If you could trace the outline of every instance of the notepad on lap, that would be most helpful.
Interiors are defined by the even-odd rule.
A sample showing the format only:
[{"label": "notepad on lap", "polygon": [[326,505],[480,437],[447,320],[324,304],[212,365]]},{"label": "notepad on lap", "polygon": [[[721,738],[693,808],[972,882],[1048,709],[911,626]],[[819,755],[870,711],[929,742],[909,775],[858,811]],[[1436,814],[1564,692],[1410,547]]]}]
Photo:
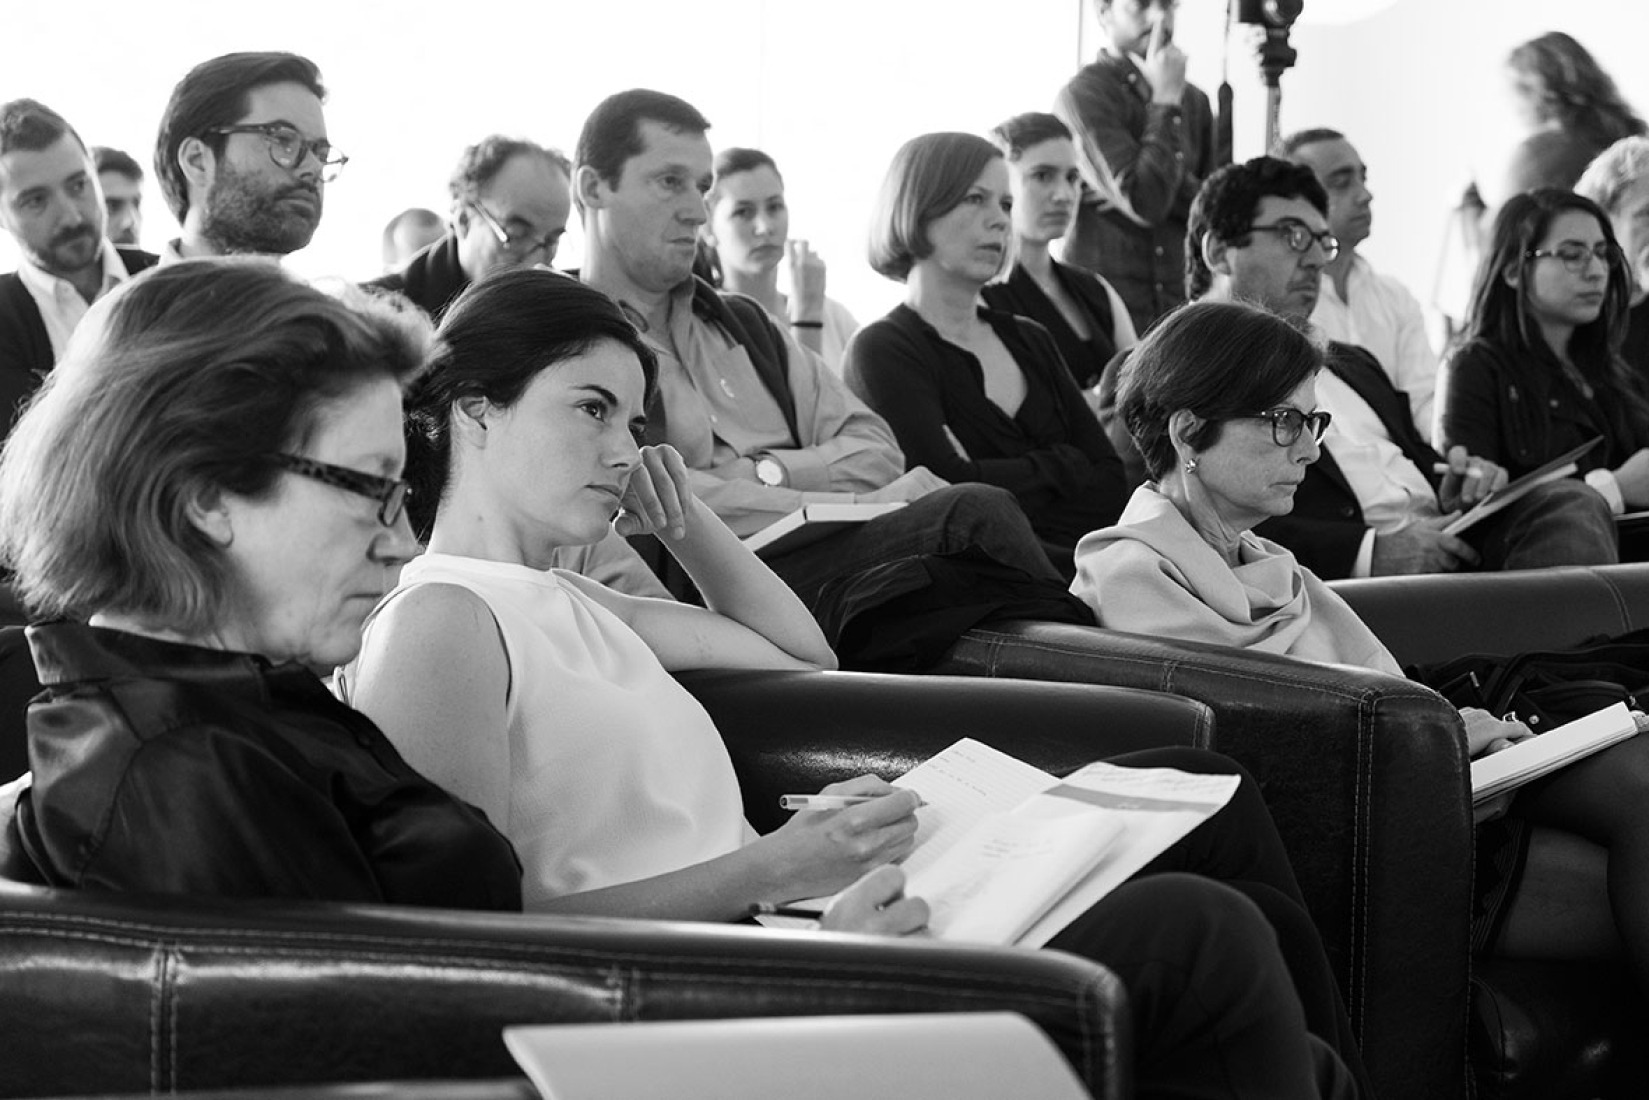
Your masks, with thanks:
[{"label": "notepad on lap", "polygon": [[1512,504],[1539,486],[1572,475],[1578,471],[1578,459],[1600,442],[1602,437],[1594,438],[1555,458],[1485,497],[1444,528],[1446,534],[1457,535]]},{"label": "notepad on lap", "polygon": [[743,543],[754,552],[766,556],[785,552],[849,527],[858,525],[904,507],[906,502],[883,503],[827,503],[806,505],[743,539]]},{"label": "notepad on lap", "polygon": [[[962,739],[893,782],[922,795],[915,849],[904,862],[907,895],[924,898],[931,907],[930,934],[943,939],[1035,947],[1042,944],[1229,800],[1240,780],[1234,775],[1199,775],[1168,769],[1138,769],[1095,763],[1062,780],[973,739]],[[792,928],[799,922],[763,917],[762,922]],[[822,910],[830,899],[814,899],[811,906]]]},{"label": "notepad on lap", "polygon": [[1617,703],[1596,712],[1472,761],[1471,766],[1473,801],[1479,803],[1538,778],[1635,735],[1638,731],[1632,711],[1623,703]]}]

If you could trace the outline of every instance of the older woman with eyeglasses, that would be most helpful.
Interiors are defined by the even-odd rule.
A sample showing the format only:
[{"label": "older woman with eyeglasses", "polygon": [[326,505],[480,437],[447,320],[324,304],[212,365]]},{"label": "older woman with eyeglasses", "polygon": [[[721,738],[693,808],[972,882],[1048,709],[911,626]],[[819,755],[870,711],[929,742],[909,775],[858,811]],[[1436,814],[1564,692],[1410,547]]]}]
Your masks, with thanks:
[{"label": "older woman with eyeglasses", "polygon": [[265,261],[186,261],[133,281],[96,305],[0,453],[0,553],[33,613],[50,621],[29,628],[28,639],[44,691],[27,715],[33,786],[21,795],[6,833],[6,869],[56,886],[251,897],[283,897],[519,910],[521,877],[511,846],[480,813],[413,771],[369,719],[336,701],[311,669],[331,669],[356,655],[363,620],[417,548],[404,515],[402,385],[423,363],[428,325],[371,302],[353,306],[301,284]]},{"label": "older woman with eyeglasses", "polygon": [[[1329,416],[1316,409],[1315,379],[1323,359],[1310,340],[1277,316],[1246,305],[1203,301],[1164,317],[1136,349],[1119,392],[1119,411],[1154,480],[1136,490],[1118,525],[1089,534],[1076,548],[1078,577],[1071,588],[1093,608],[1101,626],[1403,675],[1393,656],[1347,604],[1284,548],[1250,532],[1258,521],[1288,512],[1305,467],[1316,459]],[[1649,778],[1649,737],[1628,740],[1479,807],[1482,821],[1504,813],[1507,820],[1479,836],[1474,947],[1511,957],[1598,961],[1625,957],[1640,989],[1649,990]],[[1475,757],[1530,735],[1527,728],[1472,707],[1461,709],[1469,751]]]}]

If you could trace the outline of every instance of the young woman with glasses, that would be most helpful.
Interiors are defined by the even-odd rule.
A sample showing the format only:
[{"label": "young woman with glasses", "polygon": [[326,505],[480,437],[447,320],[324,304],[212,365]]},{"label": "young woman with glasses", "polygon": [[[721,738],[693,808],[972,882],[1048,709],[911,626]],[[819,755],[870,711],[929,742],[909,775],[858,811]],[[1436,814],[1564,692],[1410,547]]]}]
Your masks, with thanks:
[{"label": "young woman with glasses", "polygon": [[1478,270],[1462,342],[1445,365],[1439,377],[1438,440],[1500,464],[1515,478],[1595,437],[1602,441],[1579,460],[1585,480],[1607,499],[1616,513],[1649,505],[1649,401],[1620,357],[1633,281],[1616,242],[1610,220],[1592,201],[1568,191],[1544,189],[1513,196],[1496,217],[1491,243]]},{"label": "young woman with glasses", "polygon": [[1007,160],[988,140],[966,133],[933,133],[914,138],[899,150],[888,170],[872,220],[870,258],[874,270],[907,286],[905,302],[858,333],[848,347],[843,376],[853,391],[889,422],[910,467],[921,465],[950,482],[984,482],[1014,492],[1055,568],[1071,577],[1073,546],[1083,534],[1116,519],[1127,497],[1123,467],[1048,330],[1037,322],[981,305],[980,292],[1005,269],[1012,248],[1012,200]]},{"label": "young woman with glasses", "polygon": [[404,514],[402,385],[423,363],[429,326],[379,303],[351,305],[305,286],[264,261],[194,260],[154,270],[98,302],[7,441],[0,463],[0,553],[36,619],[27,634],[43,691],[27,715],[33,785],[16,802],[6,872],[65,887],[246,897],[280,897],[519,910],[521,876],[510,845],[483,815],[415,772],[368,719],[335,701],[315,672],[348,661],[359,650],[361,622],[417,548]]}]

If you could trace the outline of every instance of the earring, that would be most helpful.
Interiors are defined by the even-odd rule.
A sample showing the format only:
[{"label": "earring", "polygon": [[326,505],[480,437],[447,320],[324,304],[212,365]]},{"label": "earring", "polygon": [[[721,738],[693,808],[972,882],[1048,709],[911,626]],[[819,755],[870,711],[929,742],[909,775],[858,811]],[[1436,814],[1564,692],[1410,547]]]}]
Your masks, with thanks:
[{"label": "earring", "polygon": [[1197,471],[1199,461],[1197,456],[1193,455],[1186,459],[1183,466],[1183,470],[1184,474],[1189,475],[1193,474]]}]

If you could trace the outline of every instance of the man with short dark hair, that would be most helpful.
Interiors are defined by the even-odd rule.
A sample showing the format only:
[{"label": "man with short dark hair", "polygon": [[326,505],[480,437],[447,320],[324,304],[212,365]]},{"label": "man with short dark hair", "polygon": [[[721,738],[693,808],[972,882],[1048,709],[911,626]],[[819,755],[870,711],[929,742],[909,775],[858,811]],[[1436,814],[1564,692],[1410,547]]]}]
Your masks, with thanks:
[{"label": "man with short dark hair", "polygon": [[561,152],[526,140],[491,135],[465,150],[448,184],[452,202],[450,230],[401,269],[367,284],[369,288],[398,291],[438,321],[460,291],[492,271],[537,264],[549,265],[554,259],[571,212],[571,164]]},{"label": "man with short dark hair", "polygon": [[1064,261],[1088,268],[1107,279],[1125,301],[1136,331],[1143,333],[1155,319],[1183,301],[1183,245],[1188,209],[1199,186],[1217,164],[1212,108],[1206,95],[1185,79],[1187,58],[1172,41],[1178,0],[1093,0],[1093,13],[1107,39],[1104,50],[1060,91],[1054,109],[1074,133],[1086,188],[1064,250]]},{"label": "man with short dark hair", "polygon": [[[1289,548],[1306,566],[1323,578],[1457,571],[1464,568],[1509,569],[1610,562],[1618,559],[1613,521],[1604,498],[1580,481],[1565,478],[1543,486],[1459,536],[1445,530],[1456,514],[1505,482],[1504,470],[1455,446],[1446,457],[1437,453],[1414,424],[1409,403],[1366,349],[1330,341],[1316,386],[1317,405],[1332,415],[1318,461],[1308,466],[1289,514],[1259,524],[1255,531]],[[1250,301],[1307,330],[1320,291],[1322,271],[1337,256],[1340,245],[1328,227],[1329,199],[1311,169],[1270,156],[1220,169],[1205,182],[1191,209],[1186,249],[1188,298]],[[1114,405],[1115,384],[1124,366],[1119,355],[1101,380]],[[1124,431],[1128,461],[1139,459]]]},{"label": "man with short dark hair", "polygon": [[1310,321],[1330,338],[1369,350],[1408,400],[1416,426],[1431,435],[1438,360],[1429,340],[1421,307],[1414,295],[1394,277],[1377,272],[1357,250],[1372,228],[1372,195],[1367,184],[1367,169],[1358,153],[1342,133],[1323,127],[1293,133],[1279,142],[1279,157],[1311,168],[1328,196],[1328,225],[1340,243],[1340,253],[1323,268],[1319,299]]},{"label": "man with short dark hair", "polygon": [[142,223],[141,201],[144,173],[134,158],[122,150],[95,145],[91,150],[103,194],[106,213],[106,236],[114,245],[137,247],[140,242]]},{"label": "man with short dark hair", "polygon": [[317,67],[308,59],[288,52],[230,53],[196,65],[175,87],[163,114],[156,142],[155,171],[169,208],[182,227],[182,236],[168,245],[162,262],[201,256],[244,253],[283,256],[307,246],[322,219],[324,187],[348,161],[328,141],[322,104],[326,93]]},{"label": "man with short dark hair", "polygon": [[55,111],[29,98],[0,104],[0,224],[17,243],[23,259],[17,271],[0,277],[0,435],[10,424],[21,402],[32,393],[63,352],[71,334],[93,302],[129,276],[155,263],[156,256],[135,250],[118,250],[105,239],[103,199],[89,151],[73,128]]},{"label": "man with short dark hair", "polygon": [[[748,298],[717,291],[691,272],[713,166],[707,121],[692,105],[663,93],[633,89],[598,104],[583,128],[575,155],[574,200],[582,215],[587,247],[581,278],[621,302],[660,355],[657,399],[649,410],[650,434],[675,446],[690,468],[694,491],[737,535],[750,535],[806,504],[830,502],[904,502],[906,507],[768,559],[768,564],[803,597],[840,647],[842,620],[930,586],[925,559],[973,551],[1001,566],[1014,583],[1066,609],[1064,588],[1010,493],[986,485],[951,486],[921,467],[909,471],[887,425],[848,391],[839,378]],[[872,597],[870,576],[880,576],[880,591]]]}]

